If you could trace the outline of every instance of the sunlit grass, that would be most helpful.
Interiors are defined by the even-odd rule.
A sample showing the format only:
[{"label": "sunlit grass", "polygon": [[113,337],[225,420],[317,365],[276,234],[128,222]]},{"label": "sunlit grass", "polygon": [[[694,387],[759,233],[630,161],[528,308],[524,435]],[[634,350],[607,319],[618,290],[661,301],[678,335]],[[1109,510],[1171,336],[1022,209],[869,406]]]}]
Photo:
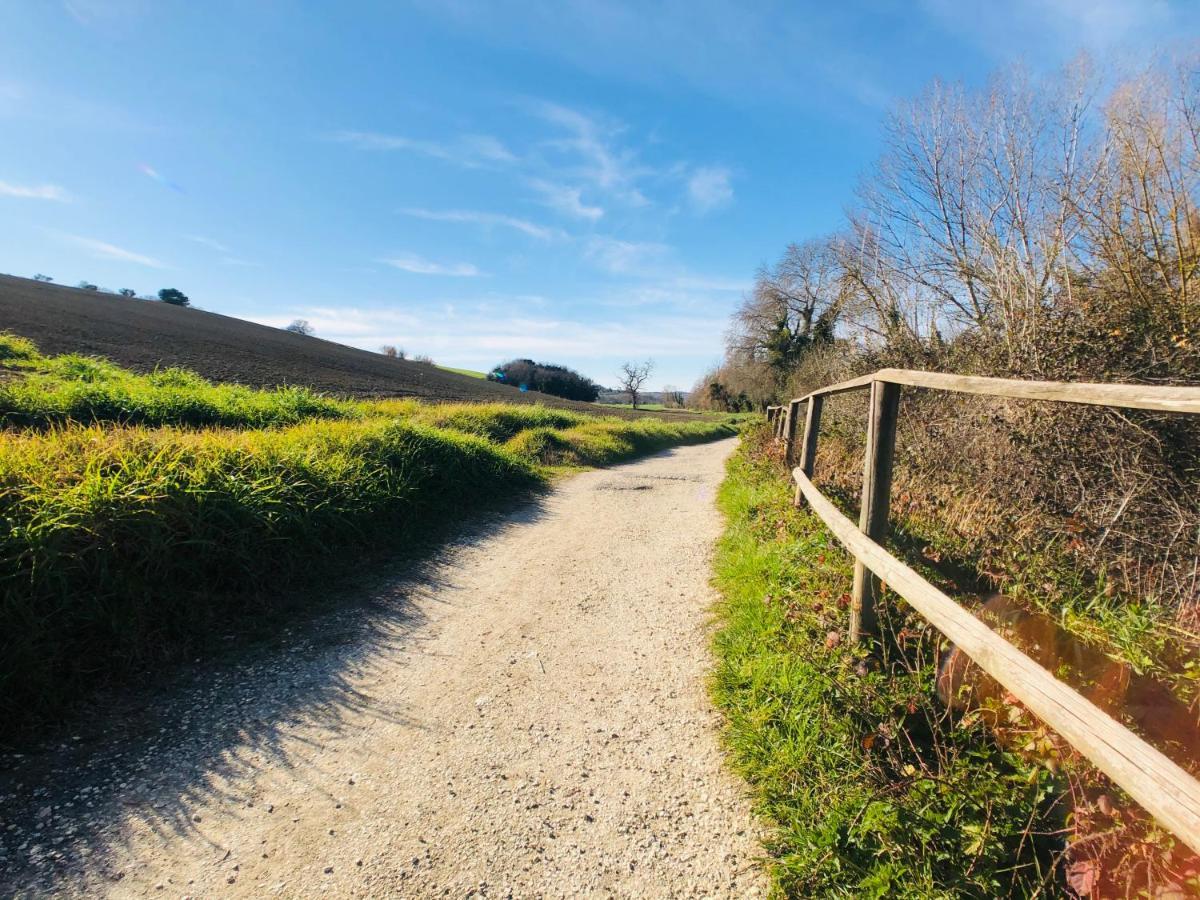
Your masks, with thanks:
[{"label": "sunlit grass", "polygon": [[0,362],[11,374],[0,386],[5,428],[0,429],[0,715],[14,722],[32,711],[48,714],[82,687],[122,671],[145,669],[204,643],[205,636],[286,604],[289,587],[306,584],[362,550],[420,542],[479,506],[518,495],[571,468],[610,463],[678,444],[709,440],[735,433],[724,420],[673,422],[598,417],[535,405],[423,404],[411,400],[335,401],[300,390],[261,391],[213,384],[180,369],[138,376],[102,360],[79,356],[41,357],[29,342],[0,336]]}]

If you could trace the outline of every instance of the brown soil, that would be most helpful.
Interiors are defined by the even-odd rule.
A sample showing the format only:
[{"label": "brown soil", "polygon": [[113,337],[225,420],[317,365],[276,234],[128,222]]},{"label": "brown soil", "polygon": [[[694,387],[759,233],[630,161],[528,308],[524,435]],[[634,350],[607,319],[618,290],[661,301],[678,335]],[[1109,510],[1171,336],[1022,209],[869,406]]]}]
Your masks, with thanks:
[{"label": "brown soil", "polygon": [[360,397],[410,397],[440,401],[538,403],[626,417],[643,415],[574,402],[441,370],[429,365],[387,358],[383,355],[210,312],[0,275],[0,328],[31,339],[47,354],[76,353],[101,356],[136,371],[150,371],[159,366],[182,366],[213,380],[263,387],[287,384],[305,386],[329,394]]}]

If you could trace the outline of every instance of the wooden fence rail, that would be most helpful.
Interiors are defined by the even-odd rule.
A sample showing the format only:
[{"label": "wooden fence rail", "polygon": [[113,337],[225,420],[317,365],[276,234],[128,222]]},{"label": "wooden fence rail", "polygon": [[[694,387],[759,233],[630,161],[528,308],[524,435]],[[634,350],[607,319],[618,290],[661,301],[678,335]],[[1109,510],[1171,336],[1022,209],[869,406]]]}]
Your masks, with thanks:
[{"label": "wooden fence rail", "polygon": [[[885,582],[983,669],[1100,769],[1195,852],[1200,853],[1200,781],[1042,667],[881,546],[887,531],[892,465],[902,385],[1000,397],[1200,414],[1200,388],[1020,381],[883,368],[867,376],[832,385],[766,411],[775,439],[784,443],[789,466],[793,463],[800,405],[808,406],[798,462],[792,473],[797,486],[796,504],[803,498],[856,559],[850,626],[851,639],[860,640],[875,629],[875,607]],[[860,519],[857,527],[820,492],[812,481],[824,398],[852,390],[870,390],[870,400]]]}]

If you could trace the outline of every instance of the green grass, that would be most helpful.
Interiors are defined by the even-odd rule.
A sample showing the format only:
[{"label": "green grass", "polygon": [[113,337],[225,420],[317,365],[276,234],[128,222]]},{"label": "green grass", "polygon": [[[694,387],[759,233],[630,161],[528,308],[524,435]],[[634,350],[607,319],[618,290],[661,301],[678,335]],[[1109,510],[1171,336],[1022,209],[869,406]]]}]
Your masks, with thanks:
[{"label": "green grass", "polygon": [[0,362],[16,375],[0,384],[8,426],[0,430],[0,716],[11,726],[35,714],[49,717],[85,687],[128,672],[143,671],[202,647],[213,631],[235,632],[245,623],[288,606],[292,586],[305,585],[372,548],[419,543],[482,505],[516,496],[578,466],[606,464],[662,448],[732,435],[725,420],[676,422],[606,418],[532,405],[423,404],[413,401],[341,402],[288,391],[257,391],[213,385],[179,370],[138,377],[101,360],[78,357],[41,358],[31,344],[0,338]]},{"label": "green grass", "polygon": [[101,359],[76,355],[43,357],[29,341],[0,333],[0,365],[8,369],[10,377],[0,381],[0,425],[42,427],[69,422],[90,423],[95,422],[196,427],[217,426],[259,428],[291,425],[311,419],[343,419],[361,415],[356,405],[323,397],[303,388],[285,387],[272,390],[257,390],[237,385],[215,385],[189,370],[170,368],[140,376]]},{"label": "green grass", "polygon": [[467,369],[444,366],[437,366],[437,368],[447,371],[482,380],[486,380],[487,374],[483,372]]},{"label": "green grass", "polygon": [[727,720],[725,739],[733,764],[752,784],[756,810],[769,823],[769,868],[778,893],[795,897],[978,897],[1052,895],[1060,888],[1049,874],[1053,844],[1042,835],[1056,827],[1050,804],[1061,788],[1051,772],[995,745],[977,720],[948,718],[931,694],[938,636],[894,598],[886,606],[897,610],[908,638],[881,662],[845,645],[851,561],[812,513],[792,507],[789,482],[762,429],[753,429],[731,461],[718,501],[728,523],[716,555],[716,582],[722,594],[712,691]]}]

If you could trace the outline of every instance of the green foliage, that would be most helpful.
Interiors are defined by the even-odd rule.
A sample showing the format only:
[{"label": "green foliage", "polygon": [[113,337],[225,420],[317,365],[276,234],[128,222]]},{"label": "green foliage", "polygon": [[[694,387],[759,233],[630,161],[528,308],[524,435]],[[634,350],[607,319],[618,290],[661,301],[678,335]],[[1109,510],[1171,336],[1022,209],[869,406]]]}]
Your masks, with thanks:
[{"label": "green foliage", "polygon": [[32,343],[0,335],[0,364],[20,363],[28,375],[0,382],[0,424],[41,427],[68,422],[90,423],[96,422],[197,427],[225,426],[258,428],[294,424],[313,418],[349,418],[359,415],[355,405],[324,398],[304,388],[289,387],[263,391],[235,385],[214,385],[189,370],[173,368],[139,376],[102,359],[77,355],[65,355],[47,359],[37,356]]},{"label": "green foliage", "polygon": [[913,647],[894,648],[883,664],[845,646],[846,598],[852,575],[851,561],[811,512],[793,509],[786,473],[765,450],[762,432],[751,436],[732,461],[718,500],[729,522],[716,559],[717,583],[722,592],[712,693],[727,717],[726,739],[735,767],[752,783],[757,810],[771,825],[769,848],[772,875],[782,895],[863,897],[1032,896],[1059,890],[1049,874],[1052,850],[1045,835],[1054,829],[1052,803],[1058,787],[1049,772],[998,748],[977,723],[947,718],[932,696],[936,635],[913,621]]},{"label": "green foliage", "polygon": [[158,298],[161,302],[173,305],[184,307],[188,306],[190,303],[188,296],[178,289],[170,288],[163,288],[158,293]]},{"label": "green foliage", "polygon": [[423,405],[414,401],[342,402],[292,388],[264,391],[211,383],[186,369],[166,369],[139,376],[97,358],[69,355],[43,359],[30,342],[0,334],[0,361],[12,374],[0,387],[0,553],[0,716],[11,724],[53,712],[87,685],[197,650],[218,627],[225,633],[288,605],[291,591],[362,550],[421,539],[477,506],[530,489],[564,467],[607,463],[667,446],[727,436],[733,431],[721,420],[676,423],[609,419],[531,405]]},{"label": "green foliage", "polygon": [[499,365],[486,375],[488,380],[573,400],[588,402],[596,401],[601,387],[590,379],[571,369],[560,365],[536,362],[530,359],[514,359]]},{"label": "green foliage", "polygon": [[8,333],[0,332],[0,364],[9,365],[16,363],[29,363],[42,359],[35,344],[30,340]]},{"label": "green foliage", "polygon": [[41,704],[104,670],[148,664],[171,649],[185,647],[218,619],[279,601],[281,588],[309,578],[324,567],[332,552],[420,535],[434,522],[536,482],[531,465],[477,437],[377,418],[352,422],[315,422],[280,430],[185,432],[161,429],[77,427],[7,436],[0,444],[0,693],[0,715],[12,716],[32,703]]},{"label": "green foliage", "polygon": [[533,405],[494,404],[447,404],[424,407],[417,415],[420,420],[436,427],[448,428],[481,436],[498,443],[509,440],[525,429],[542,427],[555,428],[567,428],[589,421],[589,416],[571,411]]}]

